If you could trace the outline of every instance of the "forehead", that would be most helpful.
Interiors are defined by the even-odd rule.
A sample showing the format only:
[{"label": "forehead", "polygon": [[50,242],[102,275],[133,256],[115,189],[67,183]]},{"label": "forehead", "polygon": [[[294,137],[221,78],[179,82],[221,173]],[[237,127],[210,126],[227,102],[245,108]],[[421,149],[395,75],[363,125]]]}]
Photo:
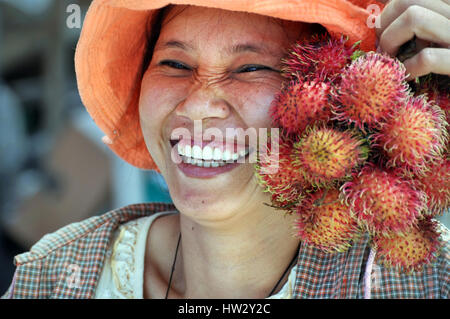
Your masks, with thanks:
[{"label": "forehead", "polygon": [[[210,43],[219,43],[225,45],[235,46],[234,51],[256,51],[255,47],[267,49],[266,51],[280,51],[281,47],[284,47],[293,42],[307,29],[307,24],[299,22],[288,21],[251,13],[230,11],[214,8],[209,8],[193,6],[173,6],[162,22],[161,31],[158,42],[157,49],[162,49],[161,45],[164,47],[177,47],[187,51],[196,48],[200,40],[205,40]],[[255,46],[249,45],[258,43],[261,45]]]}]

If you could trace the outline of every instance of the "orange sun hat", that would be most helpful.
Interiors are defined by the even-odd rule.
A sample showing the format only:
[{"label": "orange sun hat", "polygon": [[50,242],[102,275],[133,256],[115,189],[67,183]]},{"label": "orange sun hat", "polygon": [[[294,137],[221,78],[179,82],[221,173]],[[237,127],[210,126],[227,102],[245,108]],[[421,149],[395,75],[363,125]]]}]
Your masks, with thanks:
[{"label": "orange sun hat", "polygon": [[169,4],[182,5],[193,5],[259,14],[281,19],[321,24],[333,35],[347,35],[351,43],[361,40],[361,49],[367,51],[374,50],[376,38],[375,29],[370,27],[370,13],[367,9],[370,4],[376,4],[382,9],[384,5],[374,0],[259,0],[255,1],[241,0],[177,0],[168,2],[163,0],[93,0],[85,18],[75,55],[75,68],[80,96],[87,110],[95,122],[106,135],[103,140],[119,157],[131,164],[142,169],[153,169],[158,170],[147,149],[140,126],[138,106],[143,65],[149,33],[148,20],[162,8]]}]

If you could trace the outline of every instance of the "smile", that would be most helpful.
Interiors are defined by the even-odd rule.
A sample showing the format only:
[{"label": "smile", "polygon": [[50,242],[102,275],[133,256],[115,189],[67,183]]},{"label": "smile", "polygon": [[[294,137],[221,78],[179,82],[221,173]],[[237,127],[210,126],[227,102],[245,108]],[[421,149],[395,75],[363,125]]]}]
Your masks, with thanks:
[{"label": "smile", "polygon": [[245,159],[245,158],[249,152],[248,148],[240,150],[241,151],[235,153],[228,150],[221,151],[221,149],[208,146],[204,146],[203,148],[198,145],[190,146],[192,145],[184,145],[178,144],[177,147],[178,153],[182,158],[182,162],[189,164],[207,168],[212,167],[216,167],[223,166],[230,163],[234,163],[241,162],[240,159]]},{"label": "smile", "polygon": [[[237,147],[237,145],[211,145],[214,144],[200,146],[189,144],[189,141],[179,141],[171,140],[172,147],[176,146],[176,153],[181,158],[181,162],[177,166],[184,174],[190,177],[203,178],[213,177],[214,176],[229,171],[238,166],[238,164],[244,163],[250,152],[249,147]],[[234,152],[230,151],[231,148]]]}]

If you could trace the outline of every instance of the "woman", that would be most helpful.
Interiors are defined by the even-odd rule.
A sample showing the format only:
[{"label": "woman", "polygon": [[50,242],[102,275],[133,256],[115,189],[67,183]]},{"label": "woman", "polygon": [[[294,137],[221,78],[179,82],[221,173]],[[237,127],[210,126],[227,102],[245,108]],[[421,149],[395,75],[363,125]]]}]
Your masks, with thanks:
[{"label": "woman", "polygon": [[[17,272],[6,297],[19,298],[38,297],[105,298],[336,298],[386,297],[447,298],[449,289],[447,257],[443,254],[437,262],[419,273],[408,275],[400,274],[367,261],[369,251],[366,236],[347,252],[330,255],[308,246],[292,235],[291,227],[294,216],[284,216],[264,203],[271,200],[256,183],[252,163],[225,164],[233,155],[225,155],[225,145],[229,143],[225,129],[270,128],[268,108],[281,83],[280,61],[289,46],[298,39],[308,38],[319,30],[310,22],[320,23],[333,34],[346,34],[352,42],[360,40],[363,50],[375,49],[375,31],[367,26],[369,14],[365,9],[368,2],[350,1],[273,1],[251,7],[241,1],[219,3],[200,1],[185,2],[158,12],[145,10],[164,6],[156,1],[94,1],[87,15],[76,56],[77,75],[82,98],[90,113],[106,134],[104,142],[122,158],[141,168],[158,168],[167,182],[174,205],[134,205],[66,227],[43,238],[29,252],[16,257]],[[442,25],[450,26],[450,5],[443,1],[411,1],[391,1],[383,11],[377,31],[380,49],[395,55],[401,45],[415,35],[421,45],[436,43],[436,47],[424,49],[404,63],[412,78],[432,72],[450,75],[449,49],[450,39]],[[204,147],[210,140],[196,133],[195,124],[200,122],[204,129],[215,128],[225,136],[225,143],[210,144],[218,151]],[[236,153],[237,158],[249,156],[246,143]],[[186,160],[200,149],[204,160]],[[192,137],[173,134],[178,127],[186,130]],[[362,278],[376,277],[374,285]],[[141,30],[148,24],[148,35]],[[215,7],[202,7],[189,5],[206,5]]]}]

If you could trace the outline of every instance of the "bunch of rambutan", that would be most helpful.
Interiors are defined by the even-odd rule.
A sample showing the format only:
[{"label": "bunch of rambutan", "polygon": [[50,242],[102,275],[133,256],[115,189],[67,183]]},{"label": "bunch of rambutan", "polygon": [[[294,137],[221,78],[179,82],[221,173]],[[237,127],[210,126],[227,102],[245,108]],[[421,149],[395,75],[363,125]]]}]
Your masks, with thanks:
[{"label": "bunch of rambutan", "polygon": [[270,151],[259,157],[255,171],[261,186],[271,194],[272,206],[299,215],[295,226],[302,241],[329,253],[345,251],[364,231],[370,234],[372,248],[376,250],[377,261],[408,271],[418,270],[427,263],[432,262],[438,253],[440,244],[438,224],[433,218],[446,212],[450,205],[450,163],[448,149],[449,92],[437,88],[432,81],[425,81],[414,94],[406,80],[405,68],[399,60],[380,53],[359,51],[358,44],[350,45],[344,38],[336,39],[326,36],[319,36],[306,43],[296,43],[283,61],[282,73],[286,79],[270,108],[273,125],[281,129],[277,154],[268,161]]}]

